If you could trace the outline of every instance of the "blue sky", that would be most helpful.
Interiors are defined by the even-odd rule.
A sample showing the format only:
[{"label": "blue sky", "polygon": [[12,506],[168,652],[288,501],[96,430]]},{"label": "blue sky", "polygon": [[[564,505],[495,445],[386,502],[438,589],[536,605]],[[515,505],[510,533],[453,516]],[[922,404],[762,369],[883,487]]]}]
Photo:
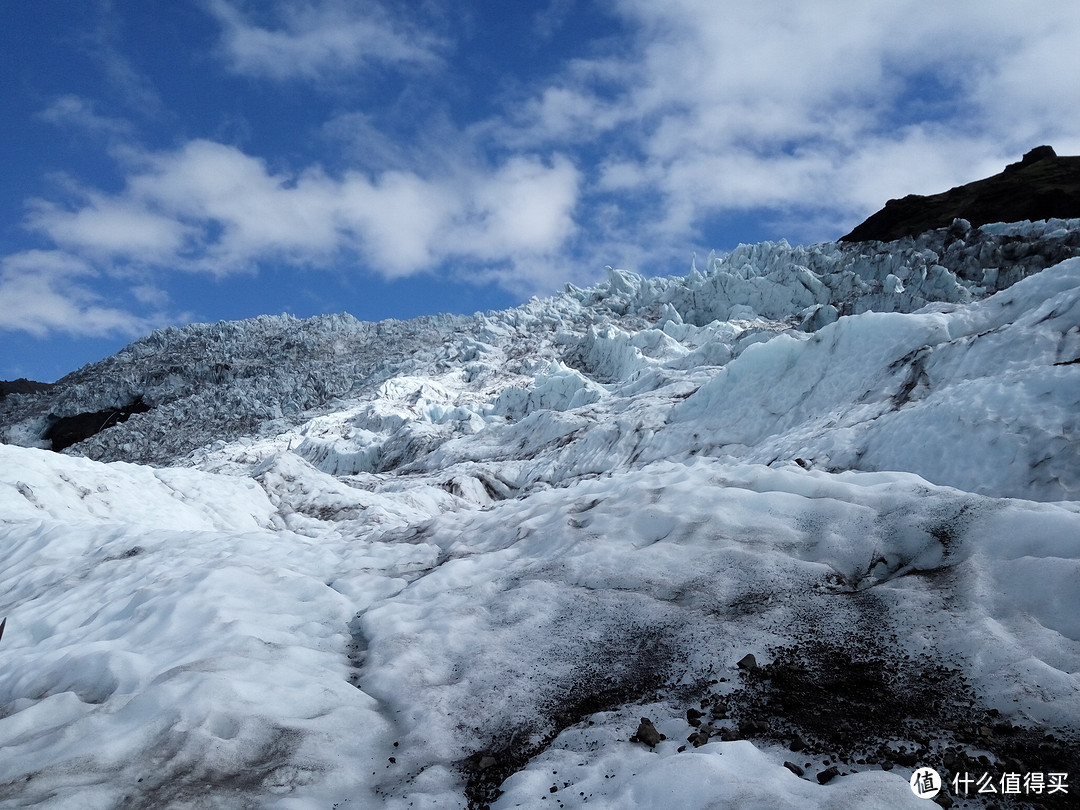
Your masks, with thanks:
[{"label": "blue sky", "polygon": [[406,2],[327,0],[6,0],[0,38],[5,181],[0,187],[0,377],[53,380],[159,326],[288,312],[301,317],[342,310],[366,320],[501,308],[601,277],[605,264],[654,275],[684,274],[693,255],[782,236],[794,244],[834,240],[893,197],[938,191],[991,174],[1042,142],[1065,154],[1080,154],[1080,9],[1073,0],[1021,3],[996,0],[821,0],[664,0],[413,0]]}]

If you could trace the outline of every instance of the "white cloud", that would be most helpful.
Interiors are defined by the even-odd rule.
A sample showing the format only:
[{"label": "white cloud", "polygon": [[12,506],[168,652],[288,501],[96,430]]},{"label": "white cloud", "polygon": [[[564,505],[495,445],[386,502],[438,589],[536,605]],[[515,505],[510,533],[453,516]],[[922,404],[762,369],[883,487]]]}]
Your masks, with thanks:
[{"label": "white cloud", "polygon": [[57,98],[37,115],[40,119],[59,126],[70,126],[90,132],[95,132],[118,136],[130,136],[131,128],[129,123],[121,119],[107,117],[96,113],[94,102],[72,94],[67,94]]},{"label": "white cloud", "polygon": [[399,277],[434,268],[445,255],[445,246],[440,243],[448,227],[462,209],[462,200],[448,184],[427,181],[410,172],[389,171],[373,182],[360,173],[351,173],[342,184],[338,217],[344,230],[355,236],[374,271],[388,277]]},{"label": "white cloud", "polygon": [[151,263],[160,257],[178,255],[190,230],[184,224],[145,207],[136,199],[111,197],[90,191],[84,204],[75,210],[65,209],[51,202],[39,199],[31,200],[27,224],[31,229],[43,232],[54,242],[65,249],[104,259],[140,260]]},{"label": "white cloud", "polygon": [[466,256],[472,255],[491,260],[514,256],[519,253],[538,254],[550,253],[560,248],[573,233],[575,226],[572,214],[577,199],[579,176],[577,171],[567,159],[558,159],[550,166],[537,159],[520,156],[511,159],[490,176],[482,177],[471,192],[471,214],[449,236],[454,251]]},{"label": "white cloud", "polygon": [[578,198],[579,174],[566,158],[548,164],[535,157],[518,156],[490,172],[455,168],[444,176],[426,179],[407,172],[387,172],[374,183],[357,174],[350,175],[344,184],[340,213],[342,227],[355,236],[374,269],[391,278],[434,269],[444,262],[455,261],[468,265],[478,263],[501,263],[511,268],[559,252],[574,232],[573,210]]},{"label": "white cloud", "polygon": [[[610,216],[609,200],[622,210],[613,237],[646,236],[668,246],[694,238],[708,219],[756,208],[771,209],[791,223],[801,208],[808,223],[841,222],[848,228],[893,197],[909,193],[932,193],[993,173],[1038,143],[1052,142],[1061,154],[1080,151],[1080,50],[1080,17],[1070,3],[1050,2],[1017,6],[1011,2],[899,0],[885,4],[846,0],[817,3],[759,0],[718,4],[709,0],[619,0],[614,7],[627,23],[633,39],[618,55],[576,60],[534,93],[501,141],[517,149],[544,143],[568,149],[593,144],[606,150],[583,192],[583,203]],[[816,232],[815,238],[835,238],[839,232]]]},{"label": "white cloud", "polygon": [[228,0],[209,0],[207,8],[222,26],[222,49],[233,71],[242,74],[278,80],[297,78],[315,79],[374,63],[433,66],[438,64],[441,40],[390,14],[376,3],[354,4],[324,0],[320,2],[283,2],[262,5],[262,10],[272,8],[277,26],[269,27],[253,23],[237,4]]},{"label": "white cloud", "polygon": [[1034,146],[1036,141],[1052,140],[1060,154],[1080,154],[1080,58],[1080,51],[1076,46],[1080,33],[1076,6],[1070,6],[1056,19],[1046,19],[1040,14],[1032,15],[1037,19],[1015,22],[1018,29],[995,60],[985,65],[972,84],[973,99],[978,104],[983,124],[993,132],[1012,141]]},{"label": "white cloud", "polygon": [[132,336],[143,333],[156,324],[153,320],[135,316],[117,307],[107,305],[90,287],[97,274],[83,259],[60,251],[31,250],[5,257],[0,261],[0,298],[5,302],[0,311],[0,329],[26,332],[36,337],[45,337],[54,332],[61,332],[80,337],[120,334]]},{"label": "white cloud", "polygon": [[266,255],[290,257],[300,261],[316,260],[338,248],[334,217],[336,185],[315,168],[295,178],[271,174],[263,161],[250,157],[234,147],[197,139],[176,151],[148,156],[147,169],[129,178],[126,198],[145,211],[158,211],[193,235],[188,250],[197,268],[225,274]]},{"label": "white cloud", "polygon": [[463,164],[446,166],[442,174],[425,176],[409,171],[386,171],[372,178],[355,171],[333,179],[315,166],[295,176],[271,173],[265,163],[234,147],[198,139],[175,151],[139,155],[120,194],[84,191],[79,205],[70,209],[40,199],[34,202],[26,223],[64,249],[106,266],[127,262],[141,267],[203,271],[221,275],[250,268],[262,259],[287,259],[300,264],[324,265],[352,254],[364,258],[374,272],[393,278],[433,270],[450,259],[461,264],[501,262],[509,266],[526,259],[557,253],[574,233],[573,211],[578,199],[579,174],[565,157],[546,162],[535,156],[514,156],[495,168]]}]

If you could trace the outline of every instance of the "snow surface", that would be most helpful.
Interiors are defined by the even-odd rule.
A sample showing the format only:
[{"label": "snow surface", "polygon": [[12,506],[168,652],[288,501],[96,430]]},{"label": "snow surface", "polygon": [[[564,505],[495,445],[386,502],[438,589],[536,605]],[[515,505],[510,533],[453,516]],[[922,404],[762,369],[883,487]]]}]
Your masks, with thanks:
[{"label": "snow surface", "polygon": [[[360,807],[845,808],[926,806],[907,787],[913,767],[880,768],[876,748],[919,747],[938,771],[947,746],[999,758],[998,736],[967,737],[966,724],[994,714],[1024,733],[1056,735],[1041,769],[1060,770],[1080,727],[1080,263],[1062,254],[1080,243],[1080,220],[937,233],[889,246],[744,246],[683,278],[649,279],[613,269],[606,283],[500,313],[367,325],[339,315],[307,321],[279,318],[162,331],[63,381],[52,398],[13,396],[5,405],[5,439],[33,446],[49,417],[103,409],[142,395],[154,408],[61,453],[0,444],[0,617],[8,617],[0,644],[0,807]],[[849,656],[887,674],[878,731],[844,750],[770,704],[768,683],[736,666],[748,652],[777,680],[791,654],[821,668]],[[729,728],[764,717],[772,728],[691,746],[686,708],[730,702]],[[907,692],[940,700],[930,731],[888,714]],[[801,696],[819,716],[846,703],[842,691]],[[668,738],[652,748],[630,739],[645,716]],[[797,732],[812,744],[797,755],[786,745]],[[826,759],[844,774],[818,785]],[[809,766],[801,779],[783,764]]]}]

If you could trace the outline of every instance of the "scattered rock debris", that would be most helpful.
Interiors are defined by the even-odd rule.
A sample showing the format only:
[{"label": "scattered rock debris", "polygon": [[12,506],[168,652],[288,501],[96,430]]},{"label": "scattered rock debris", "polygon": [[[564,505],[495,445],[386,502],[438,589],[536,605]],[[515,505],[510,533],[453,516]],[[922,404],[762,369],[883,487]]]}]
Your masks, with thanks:
[{"label": "scattered rock debris", "polygon": [[833,765],[818,773],[816,778],[819,783],[823,785],[826,784],[836,777],[840,775],[838,767]]},{"label": "scattered rock debris", "polygon": [[[814,635],[794,645],[770,650],[771,662],[760,666],[752,653],[737,661],[740,686],[723,694],[725,679],[714,679],[689,689],[651,680],[653,702],[665,698],[681,701],[689,733],[678,753],[718,741],[748,739],[776,744],[805,758],[803,764],[785,760],[782,765],[797,776],[823,785],[870,767],[888,770],[928,765],[937,769],[947,787],[958,773],[972,775],[1055,771],[1080,774],[1080,752],[1070,731],[1019,725],[980,705],[960,671],[927,656],[905,656],[887,647],[888,639],[847,644]],[[469,810],[483,810],[498,797],[501,782],[551,743],[553,735],[537,748],[476,753],[467,763]],[[996,795],[993,806],[1003,810],[1039,810],[1080,806],[1075,795]],[[654,748],[665,739],[650,717],[642,717],[629,742]],[[950,796],[948,787],[935,800],[939,807],[983,806],[976,792],[963,798]],[[560,730],[588,715],[584,705],[560,715]],[[621,705],[650,697],[641,693]]]},{"label": "scattered rock debris", "polygon": [[757,668],[757,664],[756,657],[751,653],[749,653],[737,662],[737,667],[742,670],[753,670]]},{"label": "scattered rock debris", "polygon": [[[777,743],[825,766],[814,775],[821,785],[866,766],[887,770],[928,765],[938,770],[947,786],[956,774],[980,775],[1048,771],[1080,773],[1080,751],[1071,732],[1018,725],[1002,718],[998,710],[982,707],[958,668],[951,668],[930,657],[906,656],[885,648],[885,641],[845,644],[811,636],[800,643],[771,651],[774,660],[762,666],[748,667],[739,661],[741,687],[727,695],[709,698],[714,723],[718,714],[737,718],[737,735],[724,728],[720,739],[745,738]],[[996,795],[994,799],[998,808],[1047,808],[1080,806],[1076,797],[1059,793],[1055,795]],[[804,778],[811,764],[784,763],[785,767]],[[946,797],[941,806],[952,806],[955,797]],[[979,801],[983,798],[971,793],[966,799]]]},{"label": "scattered rock debris", "polygon": [[[633,645],[626,644],[624,639],[612,638],[610,649],[594,649],[594,659],[586,665],[575,681],[566,685],[564,692],[574,698],[541,707],[543,711],[532,727],[512,729],[492,738],[484,750],[478,751],[459,763],[466,780],[465,792],[468,810],[486,810],[501,794],[501,784],[512,774],[526,767],[531,759],[544,751],[561,731],[597,713],[641,702],[655,702],[661,698],[661,691],[668,687],[674,652],[664,631],[660,628],[630,627],[625,631],[634,641]],[[638,732],[630,740],[653,746],[667,738],[656,730],[650,719],[642,717]]]},{"label": "scattered rock debris", "polygon": [[630,742],[639,742],[652,748],[659,744],[665,737],[657,731],[652,721],[648,718],[642,717],[635,735],[631,738]]}]

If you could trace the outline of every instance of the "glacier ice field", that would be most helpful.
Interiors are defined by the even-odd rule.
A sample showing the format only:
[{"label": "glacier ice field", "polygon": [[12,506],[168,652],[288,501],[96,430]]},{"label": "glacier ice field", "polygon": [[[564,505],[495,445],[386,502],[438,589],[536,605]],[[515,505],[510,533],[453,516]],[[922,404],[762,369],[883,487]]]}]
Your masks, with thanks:
[{"label": "glacier ice field", "polygon": [[[63,379],[49,392],[6,397],[0,415],[0,807],[71,808],[686,808],[891,808],[928,806],[908,784],[918,767],[935,767],[953,801],[1011,807],[1076,806],[1080,777],[1080,220],[954,227],[889,244],[745,245],[681,276],[650,278],[611,268],[606,281],[499,312],[364,324],[344,314],[300,320],[284,316],[161,330]],[[56,419],[138,403],[149,408],[58,453],[42,438]],[[1068,790],[1003,792],[1009,774],[1069,774]],[[999,780],[996,794],[961,793],[950,780],[962,773]]]}]

